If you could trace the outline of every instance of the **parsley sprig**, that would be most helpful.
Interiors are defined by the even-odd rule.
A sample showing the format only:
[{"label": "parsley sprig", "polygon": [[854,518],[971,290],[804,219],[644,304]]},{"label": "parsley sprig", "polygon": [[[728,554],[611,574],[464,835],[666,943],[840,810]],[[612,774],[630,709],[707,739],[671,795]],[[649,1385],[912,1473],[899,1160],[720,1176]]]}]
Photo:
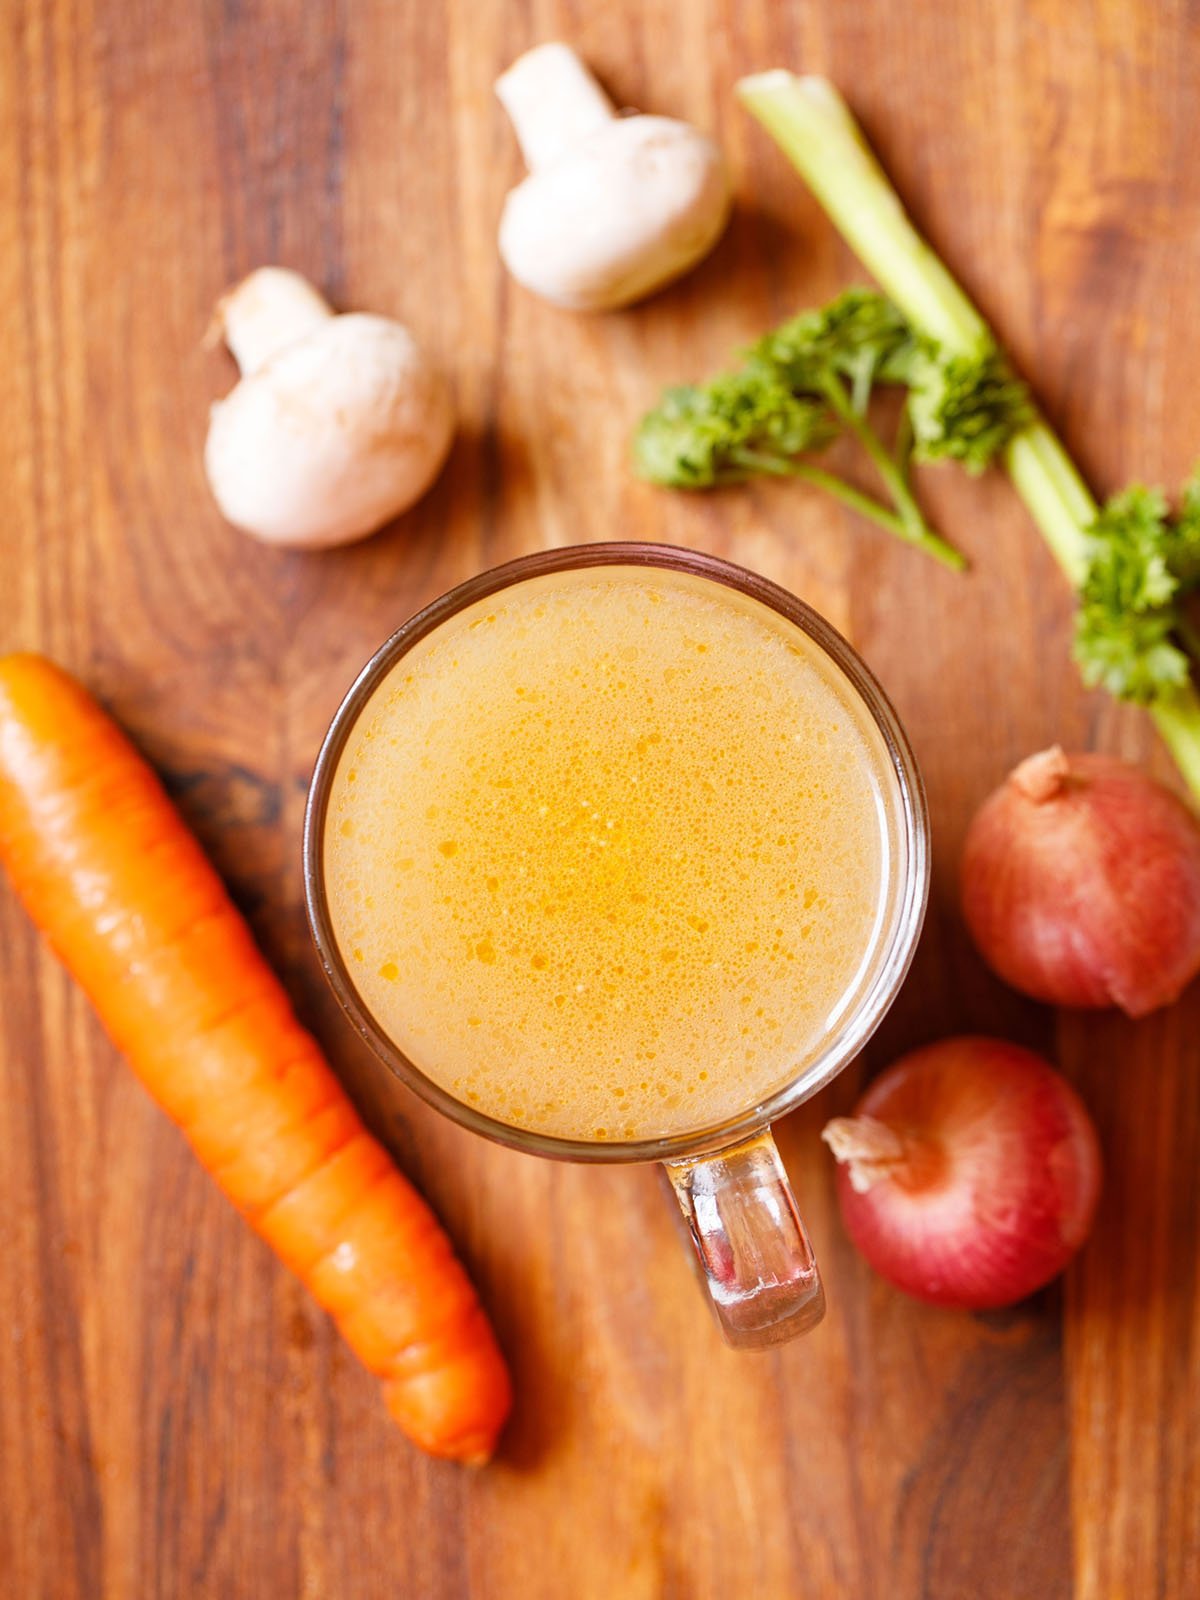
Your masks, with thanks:
[{"label": "parsley sprig", "polygon": [[[963,557],[930,527],[909,485],[910,461],[955,459],[974,472],[982,471],[1033,413],[1024,386],[1009,373],[994,346],[968,358],[943,354],[931,340],[917,336],[892,302],[877,291],[855,286],[821,308],[802,313],[760,339],[745,354],[741,366],[706,383],[672,388],[641,422],[633,446],[636,471],[647,480],[676,488],[705,489],[761,475],[795,477],[821,488],[878,525],[958,571],[966,565]],[[839,436],[853,437],[873,464],[891,504],[884,504],[841,477],[813,465],[811,458]],[[867,415],[872,395],[880,385],[907,389],[906,407],[892,441],[885,442]]]},{"label": "parsley sprig", "polygon": [[1194,475],[1183,490],[1179,514],[1171,519],[1163,492],[1137,484],[1112,497],[1085,530],[1085,565],[1075,637],[1075,655],[1087,684],[1102,686],[1117,697],[1145,704],[1188,684],[1197,646],[1196,632],[1187,610],[1188,593],[1200,586],[1200,476]]}]

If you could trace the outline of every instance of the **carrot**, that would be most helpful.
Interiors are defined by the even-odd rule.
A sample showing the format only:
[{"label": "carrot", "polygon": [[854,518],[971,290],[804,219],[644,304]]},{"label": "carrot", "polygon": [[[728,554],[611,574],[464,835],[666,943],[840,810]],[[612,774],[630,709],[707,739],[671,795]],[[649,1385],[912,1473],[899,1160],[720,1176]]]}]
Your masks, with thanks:
[{"label": "carrot", "polygon": [[31,916],[90,998],[116,1045],[234,1205],[331,1314],[349,1345],[383,1384],[387,1407],[406,1434],[431,1453],[478,1464],[489,1457],[511,1404],[510,1378],[474,1289],[433,1214],[366,1130],[312,1037],[301,1026],[216,874],[146,762],[86,690],[40,656],[0,657],[0,857]]}]

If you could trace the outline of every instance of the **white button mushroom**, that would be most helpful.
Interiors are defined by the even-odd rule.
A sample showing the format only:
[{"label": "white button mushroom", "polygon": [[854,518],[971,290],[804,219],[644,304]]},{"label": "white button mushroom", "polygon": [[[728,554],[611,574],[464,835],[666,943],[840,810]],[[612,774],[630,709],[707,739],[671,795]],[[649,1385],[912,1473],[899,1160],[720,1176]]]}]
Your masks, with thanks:
[{"label": "white button mushroom", "polygon": [[642,298],[695,265],[714,245],[726,223],[730,207],[729,187],[721,155],[713,141],[686,123],[649,114],[618,117],[611,102],[579,57],[563,43],[546,43],[522,55],[494,85],[517,135],[530,175],[506,197],[498,242],[504,263],[520,283],[555,304],[577,310],[611,309]]},{"label": "white button mushroom", "polygon": [[316,290],[295,272],[269,267],[255,271],[225,297],[217,308],[216,323],[243,375],[229,395],[212,407],[205,451],[206,474],[221,511],[231,523],[266,542],[318,549],[366,536],[413,503],[430,487],[447,455],[455,425],[449,387],[402,325],[384,317],[361,314],[336,315]]}]

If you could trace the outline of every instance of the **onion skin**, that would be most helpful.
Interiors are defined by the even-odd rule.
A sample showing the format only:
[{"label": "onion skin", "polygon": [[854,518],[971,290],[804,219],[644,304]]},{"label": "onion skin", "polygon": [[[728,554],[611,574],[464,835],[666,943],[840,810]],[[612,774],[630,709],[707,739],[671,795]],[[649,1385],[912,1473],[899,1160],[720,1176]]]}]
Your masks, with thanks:
[{"label": "onion skin", "polygon": [[1010,985],[1036,999],[1067,1007],[1119,1007],[1134,1018],[1173,1002],[1200,969],[1200,820],[1181,799],[1130,764],[1094,755],[1066,755],[1056,747],[1024,761],[979,809],[967,833],[961,871],[962,906],[967,926],[985,961]]},{"label": "onion skin", "polygon": [[1002,1040],[965,1036],[945,1040],[900,1058],[869,1087],[851,1118],[834,1119],[822,1134],[838,1158],[838,1197],[846,1229],[858,1250],[879,1274],[905,1293],[932,1304],[963,1309],[996,1309],[1017,1303],[1060,1273],[1088,1236],[1100,1190],[1101,1157],[1094,1127],[1081,1100],[1063,1077],[1038,1055]]}]

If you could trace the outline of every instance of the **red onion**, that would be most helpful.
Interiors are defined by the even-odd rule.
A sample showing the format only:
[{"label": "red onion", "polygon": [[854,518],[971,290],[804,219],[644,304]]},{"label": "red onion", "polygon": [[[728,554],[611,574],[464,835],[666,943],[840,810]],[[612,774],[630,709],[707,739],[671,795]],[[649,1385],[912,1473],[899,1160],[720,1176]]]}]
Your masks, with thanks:
[{"label": "red onion", "polygon": [[1007,1042],[981,1037],[950,1038],[902,1057],[870,1086],[851,1117],[832,1120],[822,1134],[839,1162],[838,1190],[843,1219],[853,1242],[876,1272],[907,1293],[935,1304],[972,1309],[997,1308],[1018,1302],[1059,1273],[1087,1237],[1099,1193],[1101,1165],[1095,1130],[1085,1107],[1068,1083],[1041,1057]]},{"label": "red onion", "polygon": [[1127,763],[1092,755],[1066,755],[1056,747],[1026,759],[982,806],[968,830],[962,865],[962,902],[967,925],[985,960],[1012,986],[1040,1000],[1071,1007],[1119,1006],[1134,1018],[1173,1001],[1200,969],[1200,819],[1174,794]]}]

